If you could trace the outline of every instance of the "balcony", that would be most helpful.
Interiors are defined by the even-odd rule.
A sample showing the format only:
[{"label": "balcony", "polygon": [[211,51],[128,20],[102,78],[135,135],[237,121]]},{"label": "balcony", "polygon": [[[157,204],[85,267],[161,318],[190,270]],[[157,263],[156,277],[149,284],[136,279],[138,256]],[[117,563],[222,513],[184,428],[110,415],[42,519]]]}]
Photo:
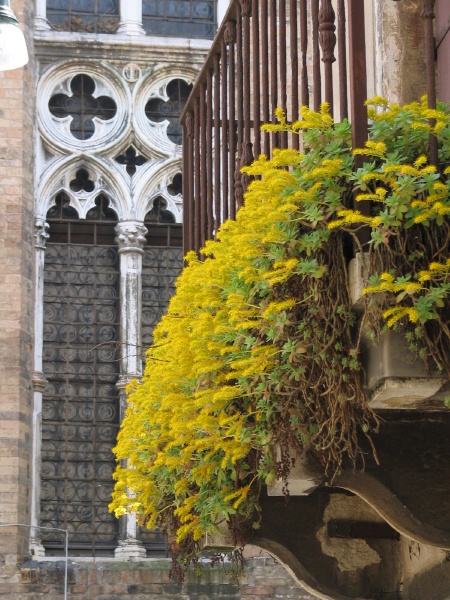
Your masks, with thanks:
[{"label": "balcony", "polygon": [[[184,249],[199,252],[208,239],[213,239],[219,226],[228,219],[234,219],[243,199],[249,180],[248,175],[241,173],[241,168],[248,165],[262,153],[270,158],[274,148],[301,148],[301,136],[285,132],[266,133],[260,130],[262,123],[275,122],[275,109],[281,107],[291,123],[299,118],[301,105],[305,105],[317,111],[326,101],[336,122],[349,118],[352,123],[352,147],[362,147],[367,138],[367,110],[365,102],[374,85],[374,22],[365,8],[368,4],[359,0],[234,0],[231,4],[188,101],[182,116],[183,144]],[[373,396],[373,408],[408,408],[419,406],[438,391],[445,380],[437,378],[427,383],[422,364],[416,383],[413,376],[415,368],[414,356],[406,359],[407,368],[391,370],[388,363],[379,353],[368,345],[364,358],[368,387]],[[423,22],[420,27],[426,64],[426,89],[430,108],[436,108],[435,51],[433,2],[425,2],[412,17]],[[406,388],[399,392],[399,382],[407,378],[411,389],[423,388],[413,403]],[[429,151],[431,163],[437,164],[437,141],[430,135]],[[357,207],[366,215],[371,214],[370,202],[363,202]],[[354,247],[354,263],[361,263]],[[363,156],[357,156],[354,163],[363,162]],[[390,340],[379,347],[392,346]]]},{"label": "balcony", "polygon": [[[184,175],[183,181],[185,250],[199,250],[225,220],[235,218],[236,211],[242,204],[249,177],[240,173],[240,169],[262,153],[270,158],[273,148],[300,148],[300,136],[283,133],[264,133],[260,131],[261,124],[275,121],[274,110],[281,106],[290,121],[297,121],[302,104],[318,111],[322,102],[327,102],[336,121],[350,118],[352,125],[353,147],[362,147],[367,137],[367,111],[364,104],[374,76],[373,69],[373,23],[365,12],[365,2],[357,0],[232,0],[182,115]],[[435,52],[432,2],[424,0],[421,14],[416,6],[417,18],[423,17],[429,106],[434,108],[436,104],[435,81]],[[431,144],[432,161],[436,162],[436,150]]]}]

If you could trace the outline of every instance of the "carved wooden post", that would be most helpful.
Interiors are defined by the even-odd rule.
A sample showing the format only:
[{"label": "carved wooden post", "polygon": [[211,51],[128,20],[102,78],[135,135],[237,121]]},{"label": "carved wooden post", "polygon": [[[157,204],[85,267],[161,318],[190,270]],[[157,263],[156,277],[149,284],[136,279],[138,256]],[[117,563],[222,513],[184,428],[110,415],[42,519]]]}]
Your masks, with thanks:
[{"label": "carved wooden post", "polygon": [[[424,20],[425,42],[425,52],[428,102],[428,107],[432,109],[436,109],[436,93],[435,64],[435,44],[433,28],[433,22],[435,18],[435,14],[434,10],[435,4],[435,0],[423,0],[423,6],[421,15]],[[438,165],[438,147],[436,135],[430,134],[429,141],[429,154],[430,164]],[[435,119],[430,119],[429,124],[435,126]]]},{"label": "carved wooden post", "polygon": [[183,230],[184,255],[188,251],[194,249],[194,208],[193,185],[194,176],[193,153],[194,111],[188,111],[183,126],[183,203],[184,207]]},{"label": "carved wooden post", "polygon": [[236,49],[236,23],[233,21],[229,21],[225,24],[224,35],[225,42],[229,48],[228,75],[228,105],[229,109],[228,120],[229,156],[228,155],[229,165],[228,173],[229,175],[229,209],[228,214],[231,219],[235,218],[236,209],[235,194],[234,195],[235,185],[236,157],[236,127],[235,123],[236,115],[236,93],[235,95],[236,85],[235,57]]},{"label": "carved wooden post", "polygon": [[241,13],[242,19],[242,38],[241,42],[242,62],[242,81],[243,103],[242,126],[244,130],[237,133],[241,136],[242,142],[238,149],[238,156],[236,160],[235,187],[235,197],[237,209],[243,204],[243,195],[248,183],[248,176],[242,174],[240,171],[242,167],[251,164],[253,159],[252,144],[250,141],[250,127],[251,125],[250,104],[250,20],[252,4],[250,0],[240,0]]},{"label": "carved wooden post", "polygon": [[331,113],[333,116],[333,85],[332,64],[335,60],[334,51],[336,43],[335,27],[335,14],[331,0],[322,0],[319,11],[319,40],[322,51],[322,61],[325,65],[325,101],[329,104]]}]

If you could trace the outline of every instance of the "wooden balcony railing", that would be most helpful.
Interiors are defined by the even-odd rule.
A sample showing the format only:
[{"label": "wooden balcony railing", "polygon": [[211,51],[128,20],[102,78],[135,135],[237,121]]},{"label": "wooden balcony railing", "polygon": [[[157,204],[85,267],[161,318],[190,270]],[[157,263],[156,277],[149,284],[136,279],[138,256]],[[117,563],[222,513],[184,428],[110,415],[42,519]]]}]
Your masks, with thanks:
[{"label": "wooden balcony railing", "polygon": [[[182,115],[183,149],[184,249],[198,251],[224,221],[234,217],[241,203],[249,179],[239,171],[261,153],[270,157],[273,148],[299,147],[300,137],[283,132],[271,133],[259,131],[262,123],[274,121],[274,111],[278,106],[284,109],[290,121],[298,120],[302,104],[318,110],[323,101],[329,102],[332,115],[338,121],[351,116],[354,146],[361,147],[367,138],[367,112],[364,103],[367,97],[367,85],[364,0],[233,0],[218,32]],[[425,23],[430,106],[435,106],[433,15],[434,0],[423,0],[422,16]]]}]

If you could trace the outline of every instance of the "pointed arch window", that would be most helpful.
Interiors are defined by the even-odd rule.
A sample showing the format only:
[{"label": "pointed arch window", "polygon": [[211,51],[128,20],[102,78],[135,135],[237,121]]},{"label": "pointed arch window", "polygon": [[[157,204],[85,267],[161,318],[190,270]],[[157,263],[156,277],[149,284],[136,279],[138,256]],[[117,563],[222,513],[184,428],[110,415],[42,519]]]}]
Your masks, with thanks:
[{"label": "pointed arch window", "polygon": [[[64,194],[60,194],[47,215],[50,235],[45,255],[44,280],[44,318],[43,369],[48,382],[43,393],[41,495],[41,525],[69,530],[69,548],[72,555],[112,555],[118,540],[118,523],[108,510],[113,483],[112,478],[115,462],[112,452],[119,424],[119,405],[116,384],[119,374],[117,341],[119,336],[119,287],[118,254],[114,240],[117,215],[108,207],[108,200],[100,194],[96,207],[89,211],[85,220],[80,220]],[[60,536],[53,532],[43,532],[43,544],[49,555],[62,553],[64,545]]]}]

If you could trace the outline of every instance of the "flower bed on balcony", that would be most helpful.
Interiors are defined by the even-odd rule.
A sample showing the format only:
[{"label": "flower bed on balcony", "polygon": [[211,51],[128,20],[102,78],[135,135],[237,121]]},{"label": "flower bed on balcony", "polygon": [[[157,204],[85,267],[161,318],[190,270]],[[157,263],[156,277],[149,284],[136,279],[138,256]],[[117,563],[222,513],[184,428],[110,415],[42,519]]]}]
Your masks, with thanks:
[{"label": "flower bed on balcony", "polygon": [[[112,506],[117,515],[133,510],[148,527],[164,527],[174,538],[174,556],[185,562],[196,556],[201,538],[227,522],[237,545],[245,543],[249,527],[257,529],[260,517],[259,498],[263,486],[281,478],[287,483],[293,455],[309,451],[331,476],[344,465],[364,467],[364,456],[358,443],[362,435],[372,441],[379,422],[367,402],[359,359],[361,330],[369,327],[375,338],[385,327],[401,331],[414,351],[429,361],[433,368],[449,373],[448,303],[450,260],[448,256],[450,170],[444,166],[450,158],[450,112],[441,105],[437,111],[428,111],[425,100],[401,108],[377,97],[370,105],[370,139],[364,149],[352,150],[349,123],[333,123],[325,104],[319,114],[304,108],[301,121],[288,125],[279,110],[279,124],[266,128],[294,131],[302,135],[304,151],[280,150],[269,160],[262,156],[244,171],[254,178],[236,220],[226,222],[203,250],[203,261],[190,252],[168,312],[156,329],[154,344],[148,353],[145,377],[129,387],[128,407],[116,448],[117,459],[127,459],[127,466],[118,466]],[[366,289],[362,318],[357,319],[349,296],[348,263],[355,251],[368,252],[369,284]],[[427,147],[430,130],[439,138],[441,170],[427,163]],[[356,193],[356,201],[372,203],[370,211],[360,211],[352,205]],[[365,155],[364,166],[354,169],[354,154]],[[366,244],[360,233],[368,231]]]}]

